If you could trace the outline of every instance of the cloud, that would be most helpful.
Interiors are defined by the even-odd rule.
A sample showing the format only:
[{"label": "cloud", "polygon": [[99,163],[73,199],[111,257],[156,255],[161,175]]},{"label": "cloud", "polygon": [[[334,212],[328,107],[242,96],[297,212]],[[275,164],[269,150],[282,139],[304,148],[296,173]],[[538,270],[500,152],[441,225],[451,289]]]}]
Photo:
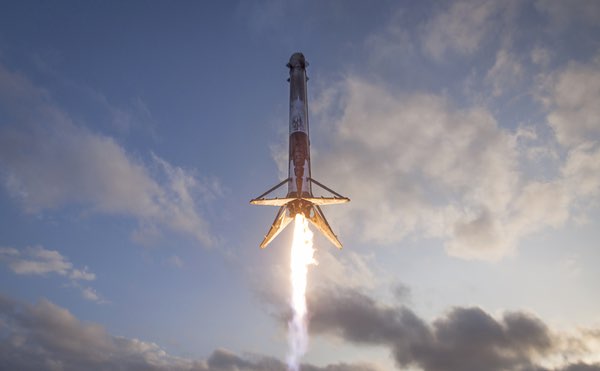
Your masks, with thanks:
[{"label": "cloud", "polygon": [[77,280],[85,280],[90,281],[95,279],[95,274],[90,272],[89,271],[87,265],[83,270],[73,269],[69,277],[72,279]]},{"label": "cloud", "polygon": [[0,248],[0,261],[4,261],[14,273],[22,275],[45,275],[51,273],[67,276],[74,280],[95,280],[95,275],[89,271],[89,267],[85,267],[81,270],[73,268],[73,264],[65,257],[61,255],[58,251],[45,249],[43,246],[26,247],[22,252],[13,248]]},{"label": "cloud", "polygon": [[567,159],[561,170],[570,187],[574,192],[578,196],[584,200],[591,198],[597,198],[600,193],[600,148],[597,143],[592,144],[588,144],[579,146],[568,153]]},{"label": "cloud", "polygon": [[[0,64],[0,105],[7,115],[6,124],[0,127],[0,173],[10,194],[20,200],[25,210],[33,213],[75,204],[95,212],[130,216],[138,219],[149,230],[158,225],[193,237],[205,245],[210,245],[213,239],[207,222],[198,209],[198,201],[206,201],[219,195],[219,182],[200,180],[191,172],[171,164],[156,155],[152,156],[153,169],[132,156],[112,138],[92,131],[76,123],[52,101],[47,92],[34,86],[25,78],[8,70]],[[138,231],[137,240],[143,240],[143,233]]]},{"label": "cloud", "polygon": [[[35,305],[19,302],[0,294],[0,364],[7,369],[30,370],[53,369],[69,371],[90,369],[99,370],[151,370],[244,371],[284,371],[288,368],[283,362],[275,358],[259,355],[241,356],[224,349],[217,349],[205,360],[196,360],[172,356],[156,344],[140,340],[112,336],[100,325],[80,321],[67,310],[45,300],[41,300]],[[352,364],[340,363],[321,367],[308,364],[302,366],[302,370],[317,371],[379,371],[375,367],[368,364]]]},{"label": "cloud", "polygon": [[[454,307],[447,314],[428,323],[406,307],[381,305],[365,294],[354,290],[331,290],[322,292],[310,298],[311,317],[310,330],[313,334],[334,336],[356,344],[389,346],[399,368],[414,366],[425,371],[514,370],[547,370],[541,366],[546,358],[566,353],[569,349],[564,347],[563,336],[550,329],[547,325],[534,315],[522,311],[506,312],[498,319],[477,307]],[[554,370],[567,370],[587,367],[592,370],[600,369],[600,364],[586,364],[582,362],[563,362]],[[594,350],[584,347],[587,354],[594,354]]]},{"label": "cloud", "polygon": [[[379,268],[372,254],[367,255],[345,250],[341,251],[328,246],[320,247],[316,246],[315,257],[317,264],[326,269],[315,269],[309,268],[310,279],[308,283],[307,292],[317,291],[334,287],[365,290],[375,290],[387,284],[390,280],[389,275]],[[289,265],[276,263],[272,265],[267,269],[256,269],[252,267],[247,267],[246,274],[252,282],[251,286],[260,303],[264,306],[265,310],[278,318],[283,313],[289,311]]]},{"label": "cloud", "polygon": [[45,276],[49,274],[55,274],[66,277],[70,280],[70,285],[81,290],[82,296],[88,300],[100,303],[105,301],[97,294],[95,290],[89,287],[82,287],[81,281],[93,281],[96,277],[94,273],[86,266],[81,269],[74,268],[73,264],[64,256],[55,250],[50,250],[46,249],[42,246],[26,247],[22,251],[9,247],[0,247],[0,262],[7,264],[10,269],[16,274],[21,275],[40,275]]},{"label": "cloud", "polygon": [[[428,94],[396,94],[383,87],[355,78],[348,78],[345,85],[341,84],[341,115],[324,118],[335,123],[334,144],[329,152],[321,152],[319,162],[323,166],[320,171],[344,186],[340,191],[351,196],[352,201],[343,212],[335,214],[342,224],[341,234],[355,230],[360,239],[383,244],[396,243],[412,233],[446,239],[446,249],[453,255],[470,258],[494,259],[511,252],[519,236],[530,231],[535,224],[529,220],[535,211],[528,212],[514,207],[521,189],[518,167],[519,150],[515,134],[502,129],[487,110],[477,107],[463,109],[455,108],[445,97]],[[520,217],[521,225],[510,224],[516,214]],[[563,211],[557,208],[551,215]],[[364,129],[368,122],[369,130]]]},{"label": "cloud", "polygon": [[[505,49],[500,49],[497,53],[495,62],[491,69],[487,73],[485,79],[487,83],[491,84],[493,90],[492,93],[496,98],[506,92],[509,88],[518,84],[522,78],[524,73],[523,68],[516,55]],[[535,54],[536,59],[541,59],[539,52]]]},{"label": "cloud", "polygon": [[503,4],[499,2],[487,0],[488,1],[461,1],[453,2],[448,8],[441,11],[423,26],[422,42],[424,51],[435,59],[440,60],[448,53],[463,55],[473,54],[482,42],[495,27],[494,17],[498,16]]},{"label": "cloud", "polygon": [[555,73],[547,75],[545,79],[545,88],[543,100],[550,110],[547,119],[549,124],[553,129],[560,144],[566,147],[575,147],[590,141],[597,141],[600,137],[600,109],[597,103],[600,98],[600,55],[591,63],[585,64],[574,62],[569,63],[566,68]]},{"label": "cloud", "polygon": [[[0,355],[3,365],[10,369],[32,370],[37,369],[61,369],[65,370],[88,369],[158,369],[167,364],[183,364],[178,359],[169,357],[155,344],[142,342],[138,340],[112,337],[100,325],[84,323],[75,318],[69,311],[43,299],[33,306],[15,301],[3,296],[0,315],[6,324],[0,348]],[[186,362],[188,369],[192,369],[193,364]]]},{"label": "cloud", "polygon": [[[283,371],[288,370],[288,366],[276,358],[254,355],[250,355],[246,357],[242,357],[234,353],[224,349],[218,349],[211,354],[207,361],[207,370],[216,371],[224,370],[257,371]],[[308,364],[301,364],[301,369],[308,371],[376,371],[376,367],[368,364],[358,364],[338,363],[328,365],[323,367],[319,367]]]},{"label": "cloud", "polygon": [[89,287],[86,287],[82,289],[82,295],[85,299],[96,302],[100,302],[104,301],[101,298],[93,288]]},{"label": "cloud", "polygon": [[[385,25],[381,31],[370,34],[366,37],[363,46],[368,52],[366,53],[368,65],[372,71],[379,75],[383,75],[387,78],[396,71],[401,70],[414,70],[420,61],[416,58],[420,57],[411,32],[406,28],[407,20],[410,16],[403,10],[392,12],[389,20]],[[314,109],[315,104],[320,104],[319,101],[311,104],[311,109]]]},{"label": "cloud", "polygon": [[182,268],[184,264],[183,260],[178,256],[177,255],[173,255],[167,259],[167,263],[172,267],[177,268]]},{"label": "cloud", "polygon": [[574,204],[588,208],[597,200],[600,193],[600,116],[600,110],[597,103],[600,99],[600,56],[597,56],[589,63],[569,62],[565,67],[541,76],[538,97],[547,109],[547,122],[552,129],[558,142],[566,153],[565,157],[560,169],[560,174]]},{"label": "cloud", "polygon": [[556,26],[565,27],[573,23],[579,24],[583,23],[587,23],[593,26],[597,25],[600,21],[600,4],[594,0],[573,0],[568,2],[556,1],[546,1],[538,0],[535,4],[536,8],[543,13],[547,14]]},{"label": "cloud", "polygon": [[545,67],[549,65],[551,60],[552,54],[553,54],[549,49],[538,46],[536,46],[531,50],[530,54],[530,58],[533,63],[540,66]]},{"label": "cloud", "polygon": [[239,3],[238,7],[236,10],[236,16],[246,22],[249,27],[253,32],[262,33],[280,28],[282,20],[285,19],[284,17],[289,10],[290,3],[278,1],[270,0],[259,4],[255,3],[255,4],[243,2]]},{"label": "cloud", "polygon": [[[329,148],[319,151],[319,161],[314,162],[316,175],[326,184],[340,184],[337,190],[353,199],[341,210],[333,208],[326,210],[334,223],[340,223],[340,235],[355,235],[361,242],[391,245],[411,236],[441,239],[449,255],[470,259],[496,260],[514,253],[523,237],[547,228],[561,228],[581,208],[590,208],[600,194],[600,112],[596,103],[600,98],[600,64],[597,59],[589,64],[570,63],[563,69],[544,76],[539,96],[548,109],[548,123],[515,129],[503,127],[488,108],[477,106],[460,107],[445,95],[395,92],[383,84],[370,82],[352,75],[326,89],[330,107],[322,107],[315,113],[321,122],[332,122],[333,128],[321,135],[331,140]],[[537,172],[527,170],[528,165],[535,166]],[[498,86],[499,92],[504,91],[504,83]]]},{"label": "cloud", "polygon": [[340,255],[338,250],[334,250],[327,246],[316,251],[315,256],[318,264],[328,268],[324,269],[315,269],[311,274],[315,275],[311,280],[311,285],[318,287],[328,287],[335,286],[340,287],[373,289],[383,278],[384,273],[378,269],[373,255],[365,255],[350,251],[345,251]]}]

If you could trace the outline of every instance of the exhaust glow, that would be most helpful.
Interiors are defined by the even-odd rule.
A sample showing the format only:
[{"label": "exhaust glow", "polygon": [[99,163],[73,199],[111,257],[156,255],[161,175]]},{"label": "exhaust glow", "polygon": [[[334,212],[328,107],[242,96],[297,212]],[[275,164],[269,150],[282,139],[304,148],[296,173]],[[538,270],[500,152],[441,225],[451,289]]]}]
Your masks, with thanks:
[{"label": "exhaust glow", "polygon": [[308,222],[302,214],[296,214],[291,255],[291,278],[292,290],[291,305],[293,313],[293,318],[288,324],[289,331],[288,336],[290,350],[288,356],[288,369],[291,371],[300,371],[299,361],[302,355],[306,353],[308,346],[307,315],[306,293],[308,265],[317,263],[313,257],[313,235],[308,226]]}]

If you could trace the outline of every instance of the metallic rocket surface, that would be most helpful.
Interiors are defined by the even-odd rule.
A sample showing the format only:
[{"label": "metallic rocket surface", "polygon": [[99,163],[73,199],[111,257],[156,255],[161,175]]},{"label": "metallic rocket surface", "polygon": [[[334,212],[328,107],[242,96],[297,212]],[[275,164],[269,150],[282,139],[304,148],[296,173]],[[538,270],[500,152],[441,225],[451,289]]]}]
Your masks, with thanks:
[{"label": "metallic rocket surface", "polygon": [[[336,247],[341,248],[342,246],[324,216],[320,206],[350,202],[348,198],[342,196],[312,178],[311,174],[309,128],[308,115],[306,66],[308,65],[302,53],[294,53],[287,64],[290,76],[288,80],[290,85],[289,128],[289,174],[287,178],[260,196],[249,202],[255,205],[262,205],[279,206],[280,208],[270,229],[260,245],[261,249],[265,247],[294,219],[296,214],[301,213],[329,239]],[[271,193],[287,183],[288,191],[285,198],[265,198]],[[312,192],[313,184],[330,193],[329,197],[315,197]]]}]

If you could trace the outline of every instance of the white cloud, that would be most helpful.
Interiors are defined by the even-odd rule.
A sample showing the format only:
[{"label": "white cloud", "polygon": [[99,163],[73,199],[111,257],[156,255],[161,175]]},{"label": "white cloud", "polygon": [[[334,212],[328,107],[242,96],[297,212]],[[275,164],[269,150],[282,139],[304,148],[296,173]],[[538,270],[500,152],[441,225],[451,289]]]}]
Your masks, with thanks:
[{"label": "white cloud", "polygon": [[545,67],[550,63],[552,55],[552,53],[549,49],[538,46],[535,46],[531,51],[530,55],[531,61],[535,64]]},{"label": "white cloud", "polygon": [[189,234],[207,245],[211,244],[213,239],[210,234],[208,223],[199,213],[195,200],[200,197],[204,197],[206,199],[220,196],[220,186],[218,181],[210,182],[203,182],[197,179],[190,173],[179,167],[173,165],[153,154],[154,161],[158,164],[166,178],[156,201],[157,206],[161,206],[161,211],[156,217],[159,221],[168,226],[173,230]]},{"label": "white cloud", "polygon": [[588,63],[571,62],[561,69],[541,76],[538,97],[548,110],[547,120],[555,135],[556,139],[565,153],[563,162],[560,167],[560,175],[574,205],[588,209],[596,204],[600,193],[600,104],[600,56]]},{"label": "white cloud", "polygon": [[75,269],[74,268],[70,274],[70,278],[74,280],[84,280],[88,281],[95,280],[96,277],[94,273],[90,272],[88,267],[86,265],[83,270]]},{"label": "white cloud", "polygon": [[41,246],[27,247],[22,253],[13,248],[5,248],[0,251],[0,260],[5,261],[13,272],[17,274],[28,275],[45,275],[51,273],[55,273],[61,275],[66,276],[75,271],[71,262],[59,253],[58,251],[45,249]]},{"label": "white cloud", "polygon": [[565,69],[553,74],[547,75],[544,81],[544,94],[542,98],[550,110],[547,119],[549,124],[553,129],[560,144],[569,147],[574,147],[590,141],[598,141],[600,137],[600,88],[600,57],[597,57],[591,64],[584,64],[571,62]]},{"label": "white cloud", "polygon": [[281,24],[282,20],[288,11],[290,3],[272,0],[269,0],[261,3],[256,3],[240,2],[236,14],[239,17],[248,24],[252,31],[259,33],[271,31],[278,28]]},{"label": "white cloud", "polygon": [[26,211],[37,212],[74,203],[100,213],[120,214],[134,217],[147,225],[159,225],[191,236],[207,246],[213,242],[206,219],[199,212],[198,197],[205,201],[219,195],[219,184],[214,181],[200,181],[190,172],[171,164],[157,156],[151,156],[156,169],[155,175],[139,160],[132,156],[112,138],[89,130],[74,123],[66,112],[61,111],[48,97],[47,92],[35,87],[26,79],[10,72],[0,65],[0,105],[9,115],[13,122],[0,128],[0,175],[4,175],[5,184],[11,194],[21,200]]},{"label": "white cloud", "polygon": [[543,13],[548,14],[557,27],[564,27],[572,23],[580,24],[583,23],[587,23],[593,25],[598,25],[600,21],[600,3],[595,0],[581,0],[559,1],[550,1],[538,0],[535,4],[537,9]]},{"label": "white cloud", "polygon": [[169,265],[175,268],[182,268],[184,264],[183,260],[178,256],[176,255],[172,255],[174,256],[169,257],[167,261]]},{"label": "white cloud", "polygon": [[570,189],[572,190],[574,195],[584,200],[592,198],[595,199],[600,195],[600,147],[597,145],[588,144],[579,146],[569,151],[567,159],[562,169],[563,176],[564,176]]},{"label": "white cloud", "polygon": [[82,296],[86,299],[90,301],[97,302],[101,302],[103,301],[96,291],[93,288],[89,287],[85,287],[83,288],[82,289]]},{"label": "white cloud", "polygon": [[324,288],[336,287],[347,288],[374,289],[384,278],[382,272],[375,272],[376,266],[374,256],[363,255],[352,251],[343,251],[338,254],[339,250],[334,250],[328,246],[324,246],[324,248],[317,250],[315,257],[319,264],[326,269],[316,269],[311,272],[311,277],[310,284],[315,287]]},{"label": "white cloud", "polygon": [[520,169],[520,160],[529,154],[530,145],[539,145],[536,133],[521,128],[513,132],[502,128],[488,110],[478,107],[458,109],[445,97],[425,94],[396,94],[378,85],[350,77],[340,89],[342,114],[319,119],[336,123],[333,145],[327,153],[321,152],[318,165],[323,166],[315,170],[325,183],[338,185],[337,190],[353,199],[342,211],[334,208],[326,210],[333,221],[341,224],[340,235],[355,235],[362,241],[383,244],[397,243],[409,235],[442,239],[449,254],[462,258],[497,259],[514,252],[521,237],[548,227],[560,227],[568,220],[572,203],[572,191],[562,176],[548,181],[531,178]]},{"label": "white cloud", "polygon": [[61,255],[58,251],[45,249],[43,246],[26,247],[22,251],[9,247],[4,247],[0,248],[0,262],[4,262],[15,274],[22,275],[38,275],[45,276],[51,274],[55,274],[66,277],[70,280],[70,285],[77,288],[82,291],[82,296],[88,300],[99,302],[104,302],[96,292],[95,290],[89,287],[82,287],[79,282],[84,281],[92,281],[96,279],[96,275],[86,266],[82,269],[74,268],[73,264],[65,256]]},{"label": "white cloud", "polygon": [[441,60],[444,55],[448,52],[465,55],[474,53],[482,42],[495,27],[494,18],[502,6],[501,2],[488,0],[484,1],[462,1],[454,2],[446,9],[438,14],[423,26],[423,47],[426,52],[437,60]]},{"label": "white cloud", "polygon": [[407,15],[400,11],[396,11],[387,23],[384,29],[380,32],[369,35],[364,42],[364,47],[369,53],[365,53],[368,57],[368,65],[375,71],[381,72],[384,71],[392,71],[400,69],[411,68],[415,61],[417,54],[413,39],[408,30],[404,27]]},{"label": "white cloud", "polygon": [[20,253],[17,249],[10,247],[0,247],[0,256],[3,260],[10,259],[17,257],[21,254]]},{"label": "white cloud", "polygon": [[[335,150],[324,159],[326,171],[321,171],[345,186],[343,192],[351,196],[352,201],[343,213],[346,226],[353,225],[363,239],[384,243],[396,242],[410,233],[420,231],[432,236],[443,236],[451,229],[448,221],[477,214],[479,209],[496,212],[505,208],[517,180],[514,168],[516,154],[512,137],[498,128],[492,116],[483,109],[453,110],[444,98],[432,95],[395,96],[381,87],[358,80],[349,79],[346,87],[344,114],[338,118]],[[351,222],[357,216],[360,224]]]},{"label": "white cloud", "polygon": [[497,53],[495,62],[491,69],[488,71],[485,79],[487,83],[491,84],[493,90],[492,94],[497,97],[505,93],[507,89],[517,84],[523,76],[523,68],[516,55],[505,49],[500,49]]}]

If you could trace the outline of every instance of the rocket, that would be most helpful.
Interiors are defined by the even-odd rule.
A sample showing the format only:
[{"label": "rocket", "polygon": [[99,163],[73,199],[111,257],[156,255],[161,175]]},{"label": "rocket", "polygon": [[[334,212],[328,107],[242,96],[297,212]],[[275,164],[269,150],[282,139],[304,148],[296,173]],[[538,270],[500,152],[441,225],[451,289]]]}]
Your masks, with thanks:
[{"label": "rocket", "polygon": [[[346,197],[342,196],[311,177],[311,168],[308,111],[307,96],[307,82],[306,69],[308,63],[302,53],[295,53],[291,56],[288,65],[289,71],[290,94],[289,117],[289,174],[287,178],[250,202],[254,205],[280,206],[279,210],[271,227],[259,247],[264,248],[294,219],[297,214],[301,214],[326,236],[335,246],[341,249],[342,245],[332,230],[322,211],[320,206],[345,203],[351,201]],[[287,184],[287,195],[283,198],[268,198],[269,194]],[[326,197],[313,195],[313,185],[329,193]]]}]

